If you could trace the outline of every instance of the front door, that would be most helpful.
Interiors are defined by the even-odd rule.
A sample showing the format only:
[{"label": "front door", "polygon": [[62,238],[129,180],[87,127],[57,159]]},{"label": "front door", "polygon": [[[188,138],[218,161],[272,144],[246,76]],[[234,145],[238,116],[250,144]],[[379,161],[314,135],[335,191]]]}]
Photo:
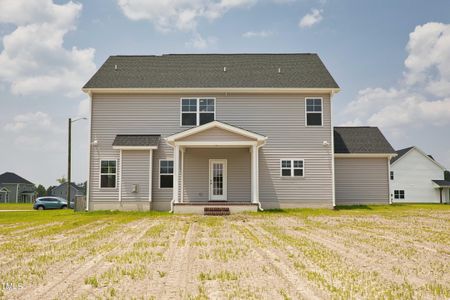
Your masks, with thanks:
[{"label": "front door", "polygon": [[209,199],[212,201],[223,201],[227,200],[227,159],[211,159],[209,162]]}]

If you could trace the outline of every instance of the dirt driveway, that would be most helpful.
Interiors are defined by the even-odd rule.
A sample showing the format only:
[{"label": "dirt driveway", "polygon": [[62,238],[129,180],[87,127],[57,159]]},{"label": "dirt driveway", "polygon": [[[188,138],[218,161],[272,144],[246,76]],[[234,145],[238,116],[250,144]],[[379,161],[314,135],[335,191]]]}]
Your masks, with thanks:
[{"label": "dirt driveway", "polygon": [[67,211],[38,213],[34,212],[0,214],[0,297],[11,299],[94,299],[98,298],[191,299],[258,299],[399,298],[448,299],[450,294],[450,209],[446,206],[402,206],[386,208],[359,209],[339,211],[305,210],[274,213],[265,213],[219,217],[181,216],[160,214],[108,213],[77,214]]}]

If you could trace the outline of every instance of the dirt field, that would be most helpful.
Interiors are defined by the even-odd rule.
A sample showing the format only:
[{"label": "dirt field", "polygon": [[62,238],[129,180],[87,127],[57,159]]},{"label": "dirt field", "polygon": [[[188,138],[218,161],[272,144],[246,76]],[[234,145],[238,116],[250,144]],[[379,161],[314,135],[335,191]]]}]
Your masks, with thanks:
[{"label": "dirt field", "polygon": [[320,210],[301,210],[282,212],[269,212],[221,217],[181,216],[164,214],[124,213],[74,213],[70,211],[19,212],[0,212],[0,298],[17,299],[90,299],[98,298],[143,299],[304,299],[352,298],[415,299],[450,299],[450,206],[425,205],[414,206],[371,207],[336,211]]}]

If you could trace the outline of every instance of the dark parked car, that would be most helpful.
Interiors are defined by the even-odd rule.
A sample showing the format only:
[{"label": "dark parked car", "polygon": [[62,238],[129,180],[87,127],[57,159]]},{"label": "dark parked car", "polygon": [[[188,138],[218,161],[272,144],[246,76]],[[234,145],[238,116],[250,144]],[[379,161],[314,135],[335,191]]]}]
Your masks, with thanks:
[{"label": "dark parked car", "polygon": [[[65,199],[58,197],[53,197],[47,196],[45,197],[41,197],[37,198],[33,206],[33,208],[38,210],[51,209],[66,209],[67,207],[67,202]],[[74,202],[70,203],[70,207],[73,208],[73,203]]]}]

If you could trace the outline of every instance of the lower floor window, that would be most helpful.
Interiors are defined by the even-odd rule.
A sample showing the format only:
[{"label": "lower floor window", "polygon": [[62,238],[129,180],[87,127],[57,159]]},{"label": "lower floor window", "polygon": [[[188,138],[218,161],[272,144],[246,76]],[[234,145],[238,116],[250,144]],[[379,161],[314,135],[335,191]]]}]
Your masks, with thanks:
[{"label": "lower floor window", "polygon": [[160,160],[160,164],[159,168],[160,172],[160,188],[173,188],[173,160]]},{"label": "lower floor window", "polygon": [[405,191],[403,190],[394,190],[394,199],[405,199]]},{"label": "lower floor window", "polygon": [[116,160],[102,160],[101,162],[100,187],[103,188],[115,188],[116,186]]},{"label": "lower floor window", "polygon": [[281,160],[281,176],[284,177],[303,177],[304,175],[304,160],[300,160],[289,159],[285,160]]}]

